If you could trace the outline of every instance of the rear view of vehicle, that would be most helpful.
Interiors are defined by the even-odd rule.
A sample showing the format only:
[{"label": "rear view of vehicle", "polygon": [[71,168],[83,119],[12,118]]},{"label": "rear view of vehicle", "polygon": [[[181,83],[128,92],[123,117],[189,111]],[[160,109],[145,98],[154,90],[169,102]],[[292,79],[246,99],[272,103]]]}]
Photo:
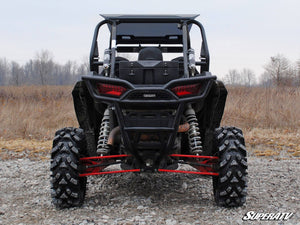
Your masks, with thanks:
[{"label": "rear view of vehicle", "polygon": [[[87,176],[129,172],[188,173],[212,176],[215,200],[218,205],[229,207],[245,204],[247,165],[245,143],[241,129],[233,127],[220,127],[226,99],[227,91],[223,84],[209,72],[209,53],[203,26],[194,18],[198,15],[102,15],[105,19],[96,26],[90,57],[90,68],[92,75],[82,76],[82,80],[77,83],[72,92],[76,114],[80,128],[64,128],[56,132],[51,155],[52,187],[53,204],[61,208],[81,205],[84,200]],[[187,164],[194,168],[189,171],[178,170],[178,164]],[[102,33],[108,34],[106,50],[99,52],[100,46],[105,42]],[[196,28],[199,35],[192,44],[191,35]],[[115,164],[121,165],[119,170],[112,170],[108,167]]]}]

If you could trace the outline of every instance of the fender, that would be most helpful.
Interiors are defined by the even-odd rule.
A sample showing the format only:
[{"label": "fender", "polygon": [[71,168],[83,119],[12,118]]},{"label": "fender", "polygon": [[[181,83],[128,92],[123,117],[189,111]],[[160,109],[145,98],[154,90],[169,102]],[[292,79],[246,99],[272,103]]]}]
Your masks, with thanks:
[{"label": "fender", "polygon": [[224,111],[227,95],[228,93],[222,81],[216,80],[213,85],[208,96],[207,97],[204,104],[204,114],[199,112],[197,116],[199,123],[201,120],[202,126],[202,131],[205,131],[204,134],[202,132],[204,153],[206,155],[211,155],[215,153],[215,148],[213,144],[214,142],[214,138],[215,128],[219,127],[221,122]]},{"label": "fender", "polygon": [[103,115],[104,109],[101,109],[101,105],[99,105],[99,109],[96,110],[94,102],[90,95],[88,90],[84,81],[78,81],[75,86],[72,92],[74,106],[76,115],[80,128],[84,129],[86,137],[87,147],[88,156],[92,156],[96,155],[96,145],[97,141],[96,140],[97,136],[96,133],[99,129],[100,125]]}]

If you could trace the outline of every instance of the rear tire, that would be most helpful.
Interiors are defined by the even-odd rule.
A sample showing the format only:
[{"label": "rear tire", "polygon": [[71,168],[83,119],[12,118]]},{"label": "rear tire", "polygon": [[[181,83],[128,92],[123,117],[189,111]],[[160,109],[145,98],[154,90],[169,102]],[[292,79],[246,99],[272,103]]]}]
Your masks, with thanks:
[{"label": "rear tire", "polygon": [[246,191],[247,183],[247,163],[245,143],[243,135],[241,130],[237,128],[233,127],[222,127],[216,129],[215,134],[216,149],[216,153],[219,158],[219,169],[218,167],[219,176],[213,178],[213,185],[214,195],[216,203],[220,206],[229,207],[236,207],[241,206],[245,203],[246,199],[247,189]]},{"label": "rear tire", "polygon": [[78,206],[82,205],[84,200],[86,189],[86,177],[79,177],[79,170],[80,164],[79,159],[81,155],[84,155],[85,147],[85,138],[83,130],[78,128],[64,128],[59,130],[55,133],[55,137],[53,141],[53,148],[51,154],[51,178],[52,191],[51,195],[53,204],[59,208],[66,208]]}]

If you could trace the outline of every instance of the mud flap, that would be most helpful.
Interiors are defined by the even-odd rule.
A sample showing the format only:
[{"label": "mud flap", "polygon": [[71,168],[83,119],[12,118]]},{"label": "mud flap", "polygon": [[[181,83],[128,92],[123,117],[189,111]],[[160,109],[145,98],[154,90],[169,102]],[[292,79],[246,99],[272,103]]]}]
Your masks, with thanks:
[{"label": "mud flap", "polygon": [[214,138],[214,134],[215,128],[219,127],[221,122],[222,117],[224,112],[225,104],[227,96],[227,90],[224,85],[221,81],[215,81],[215,82],[208,97],[204,106],[206,110],[203,123],[205,127],[204,142],[204,151],[204,155],[213,155],[214,153],[214,143],[213,145]]},{"label": "mud flap", "polygon": [[76,84],[72,92],[73,100],[77,119],[80,127],[85,131],[87,145],[87,151],[89,156],[96,156],[96,145],[97,131],[103,116],[104,115],[100,113],[95,109],[93,100],[89,93],[84,81],[80,81],[76,83]]}]

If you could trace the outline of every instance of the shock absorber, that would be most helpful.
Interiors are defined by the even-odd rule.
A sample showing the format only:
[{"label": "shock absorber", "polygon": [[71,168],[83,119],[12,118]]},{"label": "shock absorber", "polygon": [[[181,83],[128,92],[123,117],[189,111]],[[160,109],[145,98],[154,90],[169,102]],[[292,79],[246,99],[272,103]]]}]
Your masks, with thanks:
[{"label": "shock absorber", "polygon": [[110,124],[109,120],[110,120],[109,110],[108,107],[105,111],[103,116],[98,139],[97,150],[97,154],[102,155],[106,155],[109,153],[110,149],[108,145],[107,144],[108,138],[110,131]]},{"label": "shock absorber", "polygon": [[189,130],[188,131],[188,137],[190,150],[192,154],[194,154],[198,155],[202,153],[202,145],[201,138],[199,130],[199,126],[195,113],[194,109],[190,106],[192,105],[188,105],[188,107],[186,111],[185,110],[185,115],[186,119],[190,126]]}]

